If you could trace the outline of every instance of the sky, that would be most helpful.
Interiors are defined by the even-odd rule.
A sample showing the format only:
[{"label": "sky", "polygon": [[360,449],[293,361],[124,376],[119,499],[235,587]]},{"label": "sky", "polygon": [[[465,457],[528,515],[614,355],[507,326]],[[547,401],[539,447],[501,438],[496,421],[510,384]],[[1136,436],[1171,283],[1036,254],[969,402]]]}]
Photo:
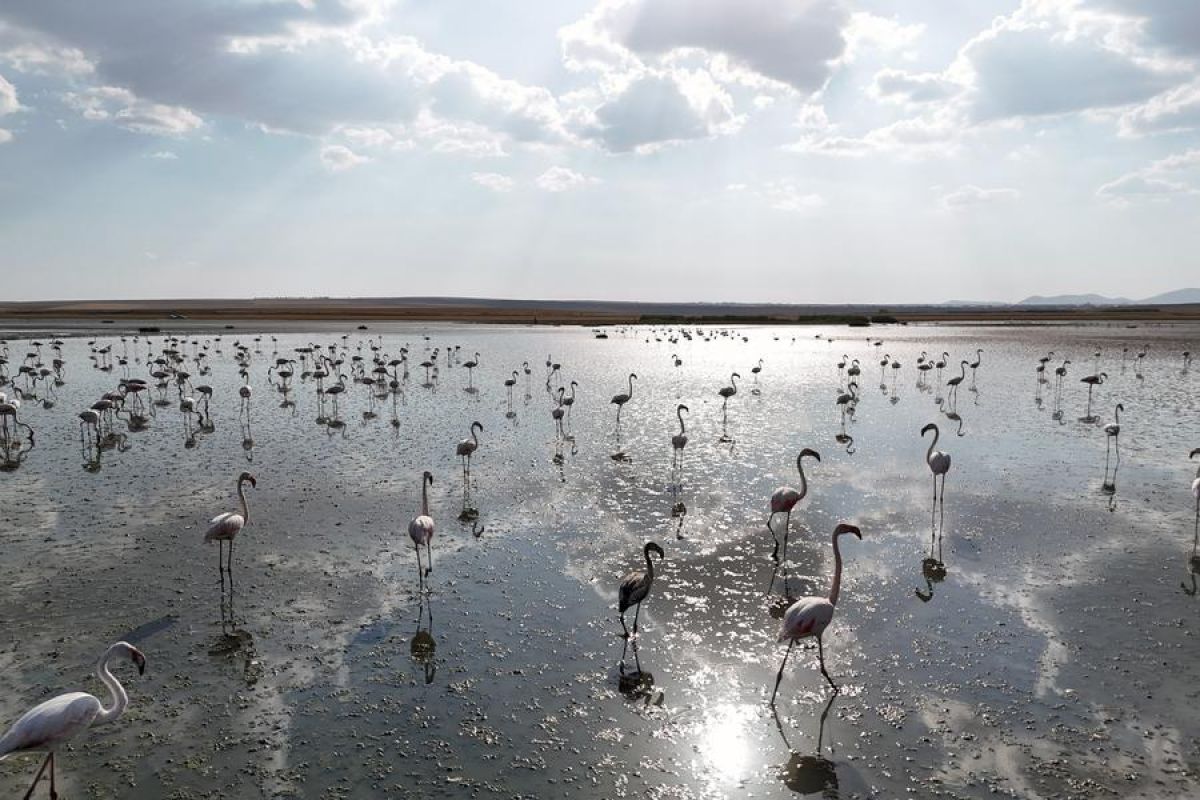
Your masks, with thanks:
[{"label": "sky", "polygon": [[1031,294],[1094,292],[1138,298],[1200,283],[1200,3],[1185,0],[241,0],[5,0],[0,5],[0,299],[441,295],[520,298],[817,303],[890,303],[1020,299]]}]

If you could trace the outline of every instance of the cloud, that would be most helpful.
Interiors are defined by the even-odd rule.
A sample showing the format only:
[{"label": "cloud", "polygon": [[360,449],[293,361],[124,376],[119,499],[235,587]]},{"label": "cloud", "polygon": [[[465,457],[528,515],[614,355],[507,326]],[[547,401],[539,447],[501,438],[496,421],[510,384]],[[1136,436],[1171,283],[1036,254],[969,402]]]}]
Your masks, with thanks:
[{"label": "cloud", "polygon": [[677,55],[690,49],[727,57],[738,66],[807,94],[825,86],[834,63],[847,49],[843,29],[850,17],[839,0],[742,0],[736,4],[720,0],[604,0],[583,19],[560,30],[560,40],[566,65],[573,70],[627,68],[636,63]]},{"label": "cloud", "polygon": [[498,193],[506,193],[511,191],[514,187],[514,180],[508,176],[496,173],[486,173],[476,172],[471,174],[471,179],[479,185]]},{"label": "cloud", "polygon": [[1127,112],[1120,118],[1120,132],[1126,136],[1133,136],[1169,132],[1193,130],[1200,128],[1200,80],[1176,88],[1155,97],[1146,103]]},{"label": "cloud", "polygon": [[106,86],[86,90],[80,93],[70,92],[63,96],[64,103],[77,111],[86,119],[95,121],[110,120],[128,130],[145,134],[169,136],[180,136],[203,126],[203,120],[189,109],[181,107],[149,102],[136,97],[132,92],[118,87]]},{"label": "cloud", "polygon": [[875,75],[870,91],[871,95],[880,101],[898,103],[910,106],[949,100],[962,91],[963,87],[940,73],[910,73],[894,69],[883,69]]},{"label": "cloud", "polygon": [[0,116],[12,113],[20,109],[16,88],[2,75],[0,75]]},{"label": "cloud", "polygon": [[1020,197],[1020,193],[1016,189],[1004,188],[985,189],[974,185],[965,185],[946,194],[940,199],[944,208],[953,210],[1014,201]]},{"label": "cloud", "polygon": [[1113,11],[1136,20],[1138,24],[1138,30],[1147,45],[1161,48],[1173,54],[1189,57],[1200,56],[1200,5],[1188,0],[1092,0],[1098,8]]},{"label": "cloud", "polygon": [[951,110],[941,109],[925,116],[903,119],[868,132],[858,137],[824,133],[819,131],[806,134],[802,139],[783,148],[787,151],[810,154],[854,158],[876,155],[895,155],[906,158],[943,157],[956,154],[963,131],[962,123]]},{"label": "cloud", "polygon": [[793,182],[785,180],[767,182],[762,192],[770,207],[776,210],[797,213],[808,212],[826,205],[825,199],[817,193],[805,192]]},{"label": "cloud", "polygon": [[1123,204],[1136,200],[1163,200],[1175,195],[1186,194],[1194,194],[1195,190],[1179,182],[1138,174],[1129,174],[1101,186],[1097,192],[1098,196],[1118,204]]},{"label": "cloud", "polygon": [[732,98],[704,72],[689,73],[678,71],[666,74],[648,74],[635,80],[594,110],[591,122],[583,127],[582,135],[598,139],[608,149],[615,152],[644,151],[669,143],[709,137],[736,128],[739,122],[732,109]]},{"label": "cloud", "polygon": [[148,157],[157,160],[178,160],[178,155],[172,151],[162,150],[150,153]]},{"label": "cloud", "polygon": [[911,47],[924,32],[926,26],[919,24],[904,25],[897,20],[859,11],[850,15],[849,21],[844,30],[846,46],[842,62],[849,63],[864,53],[871,50],[890,52]]},{"label": "cloud", "polygon": [[1200,195],[1200,147],[1170,155],[1158,160],[1139,170],[1129,173],[1101,186],[1097,191],[1097,196],[1118,206],[1125,206],[1140,201],[1165,201],[1176,197]]},{"label": "cloud", "polygon": [[339,172],[347,170],[370,161],[368,157],[362,156],[342,145],[325,145],[320,152],[320,159],[323,165],[331,172]]},{"label": "cloud", "polygon": [[1176,79],[1165,73],[1145,66],[1095,40],[1066,37],[1041,27],[1020,27],[1014,22],[991,29],[975,39],[964,48],[962,55],[970,64],[973,74],[968,100],[969,114],[974,121],[981,122],[1020,117],[1037,117],[1124,106],[1146,100],[1171,86]]},{"label": "cloud", "polygon": [[79,49],[56,45],[31,32],[18,30],[0,20],[0,63],[6,63],[19,72],[42,75],[84,76],[94,72],[94,66]]},{"label": "cloud", "polygon": [[561,192],[597,183],[598,179],[587,176],[562,166],[553,166],[540,175],[535,182],[538,187],[549,192]]},{"label": "cloud", "polygon": [[102,4],[77,4],[68,0],[9,0],[0,9],[2,29],[37,46],[40,56],[20,55],[23,64],[75,61],[75,72],[94,71],[94,88],[121,88],[149,105],[241,121],[268,131],[328,137],[340,129],[383,129],[416,124],[423,115],[486,128],[500,137],[522,143],[563,142],[567,131],[555,98],[548,90],[505,80],[479,65],[429,52],[415,38],[393,34],[381,12],[390,4],[381,0],[309,0],[291,3],[261,0],[233,3],[165,4],[152,0],[115,0]]}]

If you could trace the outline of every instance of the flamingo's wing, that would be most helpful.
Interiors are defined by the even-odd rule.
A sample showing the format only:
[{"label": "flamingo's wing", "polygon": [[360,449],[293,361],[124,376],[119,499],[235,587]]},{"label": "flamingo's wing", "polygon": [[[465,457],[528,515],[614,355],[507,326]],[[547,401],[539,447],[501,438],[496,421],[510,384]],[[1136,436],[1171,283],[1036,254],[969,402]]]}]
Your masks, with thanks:
[{"label": "flamingo's wing", "polygon": [[51,749],[77,735],[89,726],[101,709],[100,701],[89,693],[74,692],[60,695],[43,702],[24,714],[0,740],[0,759],[14,752]]},{"label": "flamingo's wing", "polygon": [[421,515],[410,521],[408,528],[409,536],[417,545],[429,543],[434,535],[434,523],[431,517],[425,515]]},{"label": "flamingo's wing", "polygon": [[205,541],[211,541],[215,539],[229,539],[244,527],[244,517],[239,513],[227,512],[214,517],[205,535]]},{"label": "flamingo's wing", "polygon": [[645,573],[640,571],[629,572],[622,580],[619,589],[619,611],[624,611],[644,598],[648,591]]},{"label": "flamingo's wing", "polygon": [[781,624],[778,640],[782,641],[820,635],[832,620],[834,612],[834,606],[827,598],[818,596],[801,597],[787,609]]}]

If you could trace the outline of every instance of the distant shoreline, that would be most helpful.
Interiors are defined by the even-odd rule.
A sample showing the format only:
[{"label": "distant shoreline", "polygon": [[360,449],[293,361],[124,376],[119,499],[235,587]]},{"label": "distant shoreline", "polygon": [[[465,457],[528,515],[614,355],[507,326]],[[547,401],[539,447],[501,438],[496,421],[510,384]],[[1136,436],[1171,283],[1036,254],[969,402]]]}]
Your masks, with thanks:
[{"label": "distant shoreline", "polygon": [[531,325],[535,324],[599,326],[637,324],[837,324],[856,325],[943,322],[1051,322],[1096,321],[1141,323],[1200,321],[1200,304],[1137,306],[927,306],[674,303],[587,301],[496,300],[469,298],[318,298],[306,299],[273,298],[244,300],[160,300],[0,302],[0,321],[19,322],[69,321],[119,325],[187,322],[230,323],[327,321],[332,322],[447,322]]}]

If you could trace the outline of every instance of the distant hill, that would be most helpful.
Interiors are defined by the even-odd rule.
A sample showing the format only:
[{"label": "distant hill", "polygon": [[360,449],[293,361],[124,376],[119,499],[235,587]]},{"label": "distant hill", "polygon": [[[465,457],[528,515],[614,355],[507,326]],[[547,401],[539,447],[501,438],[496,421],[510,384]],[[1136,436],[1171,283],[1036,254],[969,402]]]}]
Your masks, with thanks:
[{"label": "distant hill", "polygon": [[1145,299],[1142,303],[1153,305],[1182,304],[1200,304],[1200,288],[1185,288],[1164,293]]},{"label": "distant hill", "polygon": [[1153,305],[1200,304],[1200,288],[1186,288],[1172,291],[1137,300],[1119,297],[1110,297],[1097,294],[1087,294],[1044,296],[1034,295],[1023,300],[1017,305],[1028,306],[1075,306]]},{"label": "distant hill", "polygon": [[1018,305],[1029,306],[1079,306],[1090,305],[1094,306],[1117,305],[1126,305],[1133,302],[1126,298],[1116,298],[1095,294],[1080,294],[1076,295],[1031,296],[1019,302]]}]

